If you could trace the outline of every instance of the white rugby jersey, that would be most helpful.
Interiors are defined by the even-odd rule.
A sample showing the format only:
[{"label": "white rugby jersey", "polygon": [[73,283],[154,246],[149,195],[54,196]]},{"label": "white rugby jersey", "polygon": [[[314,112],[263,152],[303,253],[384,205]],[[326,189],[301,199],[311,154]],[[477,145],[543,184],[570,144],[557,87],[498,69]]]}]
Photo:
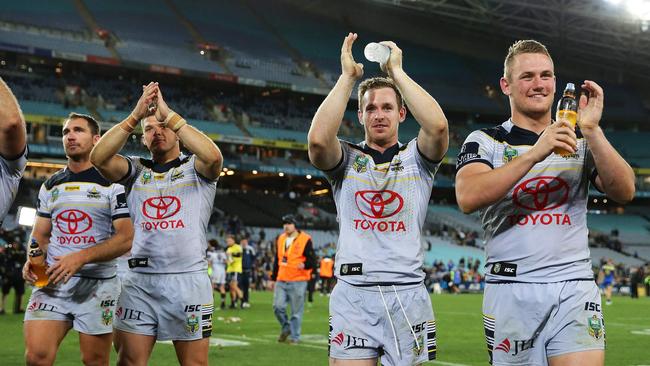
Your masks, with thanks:
[{"label": "white rugby jersey", "polygon": [[218,250],[216,251],[208,251],[207,255],[214,272],[218,270],[218,271],[225,272],[227,261],[227,257],[226,253],[222,250]]},{"label": "white rugby jersey", "polygon": [[[75,174],[66,168],[57,172],[43,183],[39,192],[37,204],[37,216],[51,219],[51,233],[47,250],[47,263],[51,266],[54,262],[54,256],[60,256],[92,247],[105,241],[114,233],[113,221],[120,218],[128,218],[129,216],[124,187],[118,184],[113,184],[103,178],[94,167]],[[116,275],[116,259],[104,262],[90,263],[83,266],[75,276],[95,278],[110,278]]]},{"label": "white rugby jersey", "polygon": [[129,165],[129,172],[120,182],[125,186],[135,232],[129,263],[132,271],[144,273],[184,273],[202,271],[207,271],[206,251],[207,247],[206,232],[216,192],[216,181],[209,180],[199,174],[194,167],[195,155],[182,156],[165,164],[159,164],[147,159],[131,156],[126,158]]},{"label": "white rugby jersey", "polygon": [[340,233],[337,245],[335,264],[335,276],[350,284],[364,285],[385,283],[400,284],[419,282],[424,279],[423,264],[424,250],[420,239],[421,231],[426,215],[435,173],[440,163],[430,161],[418,151],[416,138],[404,145],[399,143],[388,149],[383,154],[366,146],[364,142],[356,145],[341,140],[343,154],[341,162],[333,169],[325,172],[331,184],[336,207]]},{"label": "white rugby jersey", "polygon": [[[535,165],[508,193],[503,199],[479,211],[485,233],[487,259],[486,264],[488,282],[510,281],[547,283],[575,279],[593,279],[591,267],[586,219],[589,182],[594,180],[597,174],[593,160],[586,142],[577,128],[578,152],[565,157],[553,154]],[[477,163],[485,164],[494,169],[501,167],[529,150],[537,141],[539,136],[534,132],[518,127],[509,120],[498,126],[475,131],[467,137],[458,156],[457,170],[468,164]]]},{"label": "white rugby jersey", "polygon": [[7,214],[16,196],[20,181],[25,169],[27,161],[27,148],[21,155],[21,156],[14,160],[9,160],[0,156],[0,227]]}]

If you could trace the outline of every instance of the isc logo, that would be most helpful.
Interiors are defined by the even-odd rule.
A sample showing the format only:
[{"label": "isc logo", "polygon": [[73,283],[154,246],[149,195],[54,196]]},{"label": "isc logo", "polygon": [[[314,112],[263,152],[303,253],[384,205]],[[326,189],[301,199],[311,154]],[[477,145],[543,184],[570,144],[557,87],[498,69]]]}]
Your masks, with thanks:
[{"label": "isc logo", "polygon": [[116,305],[116,300],[104,300],[100,302],[100,307],[104,308],[105,307],[111,307]]},{"label": "isc logo", "polygon": [[187,312],[197,312],[201,310],[201,305],[199,304],[195,305],[186,305],[184,311]]},{"label": "isc logo", "polygon": [[425,328],[426,322],[422,322],[421,324],[417,324],[412,326],[413,332],[417,333],[422,331],[426,329]]},{"label": "isc logo", "polygon": [[584,310],[587,311],[592,311],[601,312],[600,304],[592,302],[585,302]]}]

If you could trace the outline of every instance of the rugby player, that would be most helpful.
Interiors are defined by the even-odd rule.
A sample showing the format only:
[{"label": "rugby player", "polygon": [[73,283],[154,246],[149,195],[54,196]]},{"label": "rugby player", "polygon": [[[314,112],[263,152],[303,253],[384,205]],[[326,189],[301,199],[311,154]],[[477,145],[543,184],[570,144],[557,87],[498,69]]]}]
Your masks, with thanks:
[{"label": "rugby player", "polygon": [[[115,340],[119,365],[146,365],[156,340],[172,340],[180,364],[207,365],[209,341],[212,329],[212,313],[213,307],[212,286],[207,273],[207,245],[206,232],[216,193],[216,186],[223,160],[220,151],[213,141],[168,107],[157,83],[152,82],[143,87],[143,93],[129,117],[109,130],[98,143],[91,154],[91,161],[107,179],[124,184],[135,228],[135,235],[129,261],[130,272],[124,277],[115,320],[116,335]],[[142,141],[151,154],[151,159],[118,154],[139,121],[143,126]],[[181,154],[179,142],[193,154]],[[158,103],[154,115],[149,106]]]},{"label": "rugby player", "polygon": [[[59,345],[71,328],[79,333],[81,360],[85,365],[108,365],[113,331],[113,320],[120,289],[120,282],[116,275],[117,267],[115,259],[130,249],[134,231],[123,186],[112,183],[103,178],[90,162],[89,155],[94,145],[100,138],[99,124],[90,116],[71,112],[63,127],[63,145],[67,158],[67,166],[46,180],[40,188],[37,203],[37,216],[31,236],[46,254],[50,282],[46,287],[33,289],[25,315],[24,330],[26,365],[50,365],[54,363]],[[36,280],[28,260],[23,268],[23,276],[29,283]]]},{"label": "rugby player", "polygon": [[[600,295],[594,280],[588,246],[587,211],[588,190],[591,184],[617,202],[629,202],[634,196],[634,174],[631,168],[609,143],[599,125],[603,108],[603,89],[593,81],[584,81],[582,88],[585,93],[579,100],[578,126],[574,129],[567,120],[553,121],[551,112],[556,85],[553,61],[545,46],[532,40],[514,42],[504,61],[504,73],[500,80],[501,91],[510,99],[511,117],[500,125],[472,132],[466,139],[457,159],[456,192],[458,204],[464,213],[478,211],[485,229],[487,278],[483,304],[484,324],[490,360],[494,365],[602,365],[604,361],[604,331]],[[552,152],[556,147],[569,151],[569,155],[559,155]]]},{"label": "rugby player", "polygon": [[[402,50],[394,42],[381,42],[391,49],[389,60],[381,67],[387,71],[389,78],[373,78],[362,81],[358,89],[358,118],[365,131],[365,140],[357,144],[339,140],[337,134],[355,84],[363,75],[363,65],[354,61],[352,54],[352,46],[358,35],[351,32],[344,40],[341,50],[342,74],[314,116],[308,136],[309,156],[312,164],[323,171],[331,184],[338,214],[339,232],[335,262],[335,275],[338,281],[330,297],[330,365],[376,365],[379,357],[383,365],[414,365],[436,357],[435,321],[429,295],[423,283],[425,274],[422,269],[424,250],[420,239],[433,184],[434,175],[448,147],[448,127],[446,118],[438,103],[402,69]],[[398,127],[406,118],[406,104],[421,127],[417,137],[405,144],[398,142]]]}]

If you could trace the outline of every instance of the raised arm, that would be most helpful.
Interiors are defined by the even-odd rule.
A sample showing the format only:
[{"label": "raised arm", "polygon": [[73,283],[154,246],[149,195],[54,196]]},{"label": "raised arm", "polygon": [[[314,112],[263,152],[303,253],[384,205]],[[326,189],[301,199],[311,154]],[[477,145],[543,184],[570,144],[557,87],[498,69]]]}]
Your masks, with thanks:
[{"label": "raised arm", "polygon": [[10,160],[16,158],[24,151],[26,144],[26,127],[24,118],[17,101],[7,84],[0,77],[0,156]]},{"label": "raised arm", "polygon": [[196,155],[195,168],[202,176],[211,180],[216,180],[221,172],[223,161],[223,157],[217,145],[206,135],[194,127],[190,125],[179,115],[170,109],[164,100],[160,89],[158,89],[157,96],[158,107],[156,113],[156,118],[176,133],[184,147]]},{"label": "raised arm", "polygon": [[315,167],[322,170],[328,170],[334,168],[341,159],[342,155],[341,147],[337,136],[347,105],[356,82],[363,74],[363,65],[355,62],[352,53],[352,46],[357,37],[357,33],[350,33],[345,38],[341,50],[341,59],[342,73],[335,85],[318,109],[313,119],[308,135],[308,152],[310,160]]},{"label": "raised arm", "polygon": [[579,124],[580,129],[587,142],[595,163],[598,174],[595,183],[600,190],[606,193],[608,197],[620,203],[626,203],[634,199],[635,189],[635,177],[634,172],[630,166],[609,142],[599,125],[602,114],[604,99],[603,89],[595,82],[586,80],[581,88],[589,93],[580,97]]},{"label": "raised arm", "polygon": [[140,120],[148,116],[150,113],[147,106],[156,98],[158,91],[158,83],[151,82],[143,88],[143,92],[134,109],[128,117],[105,133],[93,149],[90,156],[91,163],[98,169],[105,178],[113,182],[116,182],[125,177],[128,172],[128,162],[124,157],[118,154],[137,125]]},{"label": "raised arm", "polygon": [[461,210],[465,213],[470,213],[495,203],[504,198],[517,182],[527,174],[536,163],[543,160],[552,153],[553,149],[557,147],[570,151],[576,151],[577,145],[577,139],[572,127],[568,123],[561,121],[552,124],[546,128],[534,146],[527,152],[497,169],[493,169],[489,166],[481,163],[471,163],[460,168],[456,175],[455,187],[457,202]]},{"label": "raised arm", "polygon": [[130,250],[134,233],[133,225],[130,217],[116,219],[112,222],[115,232],[110,238],[99,244],[89,248],[67,254],[62,256],[54,257],[55,263],[46,270],[50,278],[50,282],[55,284],[61,281],[67,282],[84,264],[108,261],[118,257]]},{"label": "raised arm", "polygon": [[442,159],[447,152],[449,139],[448,136],[448,122],[441,108],[435,99],[425,90],[418,84],[408,76],[402,67],[402,50],[393,42],[385,41],[380,43],[385,45],[391,49],[390,56],[385,68],[389,75],[394,81],[401,93],[409,110],[421,127],[417,139],[418,150],[426,157],[431,160],[438,161]]}]

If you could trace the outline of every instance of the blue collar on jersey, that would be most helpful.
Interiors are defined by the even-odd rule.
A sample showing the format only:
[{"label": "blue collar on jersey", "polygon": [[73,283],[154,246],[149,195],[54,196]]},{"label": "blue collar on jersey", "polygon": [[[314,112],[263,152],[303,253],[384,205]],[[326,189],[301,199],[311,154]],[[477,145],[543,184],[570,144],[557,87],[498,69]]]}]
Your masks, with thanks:
[{"label": "blue collar on jersey", "polygon": [[78,173],[73,173],[66,167],[52,175],[51,177],[44,182],[46,189],[50,190],[54,186],[70,182],[85,182],[94,183],[106,187],[112,184],[100,174],[94,166]]},{"label": "blue collar on jersey", "polygon": [[[504,142],[510,145],[529,145],[531,146],[535,144],[539,138],[539,135],[532,131],[518,126],[510,119],[502,124],[494,127],[480,129],[485,133],[494,139],[502,143]],[[578,127],[576,125],[576,135],[578,139],[583,137]]]},{"label": "blue collar on jersey", "polygon": [[163,164],[156,163],[156,162],[150,159],[140,158],[140,161],[142,165],[150,169],[156,173],[163,173],[169,171],[170,169],[178,167],[183,164],[189,161],[192,155],[187,156],[182,154],[175,159],[170,161]]},{"label": "blue collar on jersey", "polygon": [[371,156],[376,165],[391,162],[393,158],[399,151],[404,149],[408,145],[403,145],[399,143],[399,142],[388,148],[382,153],[368,146],[365,142],[362,142],[357,145],[350,145]]}]

